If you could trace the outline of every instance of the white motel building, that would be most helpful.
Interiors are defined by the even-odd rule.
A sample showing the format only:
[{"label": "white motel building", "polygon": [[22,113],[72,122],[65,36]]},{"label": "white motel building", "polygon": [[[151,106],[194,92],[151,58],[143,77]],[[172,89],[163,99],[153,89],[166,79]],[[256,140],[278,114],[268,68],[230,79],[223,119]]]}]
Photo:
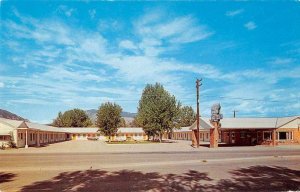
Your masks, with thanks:
[{"label": "white motel building", "polygon": [[[3,144],[7,146],[12,137],[18,148],[22,147],[37,146],[45,145],[51,143],[60,142],[70,140],[86,140],[90,138],[102,140],[108,140],[108,137],[103,135],[98,132],[98,128],[89,127],[79,128],[75,128],[71,127],[67,128],[61,128],[29,122],[0,118],[0,148]],[[142,128],[130,128],[120,127],[117,132],[111,139],[116,141],[129,140],[146,140],[147,137]]]}]

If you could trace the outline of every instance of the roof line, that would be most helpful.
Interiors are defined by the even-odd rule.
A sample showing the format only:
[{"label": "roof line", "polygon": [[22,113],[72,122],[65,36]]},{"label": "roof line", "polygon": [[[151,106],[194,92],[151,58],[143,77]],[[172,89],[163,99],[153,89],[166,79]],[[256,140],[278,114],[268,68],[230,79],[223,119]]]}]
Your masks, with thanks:
[{"label": "roof line", "polygon": [[300,119],[300,116],[298,116],[294,118],[289,121],[288,121],[284,123],[278,127],[275,128],[279,128],[295,120],[296,119]]},{"label": "roof line", "polygon": [[6,122],[2,121],[0,122],[11,127],[12,128],[16,129],[16,127]]}]

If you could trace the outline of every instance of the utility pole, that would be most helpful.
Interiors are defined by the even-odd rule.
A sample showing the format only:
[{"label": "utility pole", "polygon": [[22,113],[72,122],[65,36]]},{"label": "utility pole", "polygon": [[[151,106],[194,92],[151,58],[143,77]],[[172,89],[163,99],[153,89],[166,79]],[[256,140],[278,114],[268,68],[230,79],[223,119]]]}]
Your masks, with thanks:
[{"label": "utility pole", "polygon": [[199,122],[200,124],[199,119],[200,115],[199,98],[199,91],[201,84],[202,86],[201,80],[202,82],[202,77],[201,79],[197,79],[196,82],[197,98],[197,133],[196,137],[197,141],[197,148],[199,148],[200,142],[200,137]]},{"label": "utility pole", "polygon": [[237,112],[239,111],[235,110],[234,109],[233,114],[234,112],[233,117],[236,118],[236,112]]}]

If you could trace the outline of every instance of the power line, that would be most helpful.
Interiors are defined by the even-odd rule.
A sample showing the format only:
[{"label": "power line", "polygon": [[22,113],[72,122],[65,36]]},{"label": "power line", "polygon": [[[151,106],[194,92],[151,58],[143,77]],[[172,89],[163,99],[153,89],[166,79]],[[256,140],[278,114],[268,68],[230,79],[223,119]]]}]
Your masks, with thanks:
[{"label": "power line", "polygon": [[[205,94],[201,96],[204,98],[213,98],[218,99],[237,100],[250,101],[267,102],[276,103],[281,102],[290,103],[294,103],[294,101],[298,102],[300,101],[300,97],[291,99],[289,101],[277,100],[261,99],[249,98],[235,97],[223,96],[209,95],[205,95]],[[103,100],[125,101],[138,101],[141,99],[120,99],[110,98],[106,99],[100,98]],[[194,102],[195,97],[181,97],[177,100],[179,100]],[[7,96],[20,96],[22,95],[17,95],[6,93],[1,93],[0,96],[0,98],[5,98],[5,94]],[[59,95],[55,96],[43,95],[48,99],[52,99],[50,98],[57,99]],[[150,95],[146,97],[162,97],[159,95]],[[74,97],[78,96],[79,97],[90,97],[88,96],[86,96],[74,95]],[[91,97],[96,97],[98,96],[89,96]],[[22,99],[24,99],[24,95],[21,96],[23,96]],[[28,95],[31,96],[33,95]],[[67,96],[66,98],[68,98]]]}]

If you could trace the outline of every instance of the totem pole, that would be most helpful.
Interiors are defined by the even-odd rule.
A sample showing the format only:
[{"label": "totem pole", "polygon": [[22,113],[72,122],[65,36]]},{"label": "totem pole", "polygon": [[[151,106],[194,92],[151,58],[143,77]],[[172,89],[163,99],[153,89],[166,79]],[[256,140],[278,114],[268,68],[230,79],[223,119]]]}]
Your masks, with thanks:
[{"label": "totem pole", "polygon": [[214,104],[211,108],[211,118],[210,122],[213,126],[214,127],[210,129],[210,148],[216,148],[218,147],[219,131],[219,130],[221,126],[220,120],[224,117],[223,116],[220,112],[221,108],[220,104]]}]

